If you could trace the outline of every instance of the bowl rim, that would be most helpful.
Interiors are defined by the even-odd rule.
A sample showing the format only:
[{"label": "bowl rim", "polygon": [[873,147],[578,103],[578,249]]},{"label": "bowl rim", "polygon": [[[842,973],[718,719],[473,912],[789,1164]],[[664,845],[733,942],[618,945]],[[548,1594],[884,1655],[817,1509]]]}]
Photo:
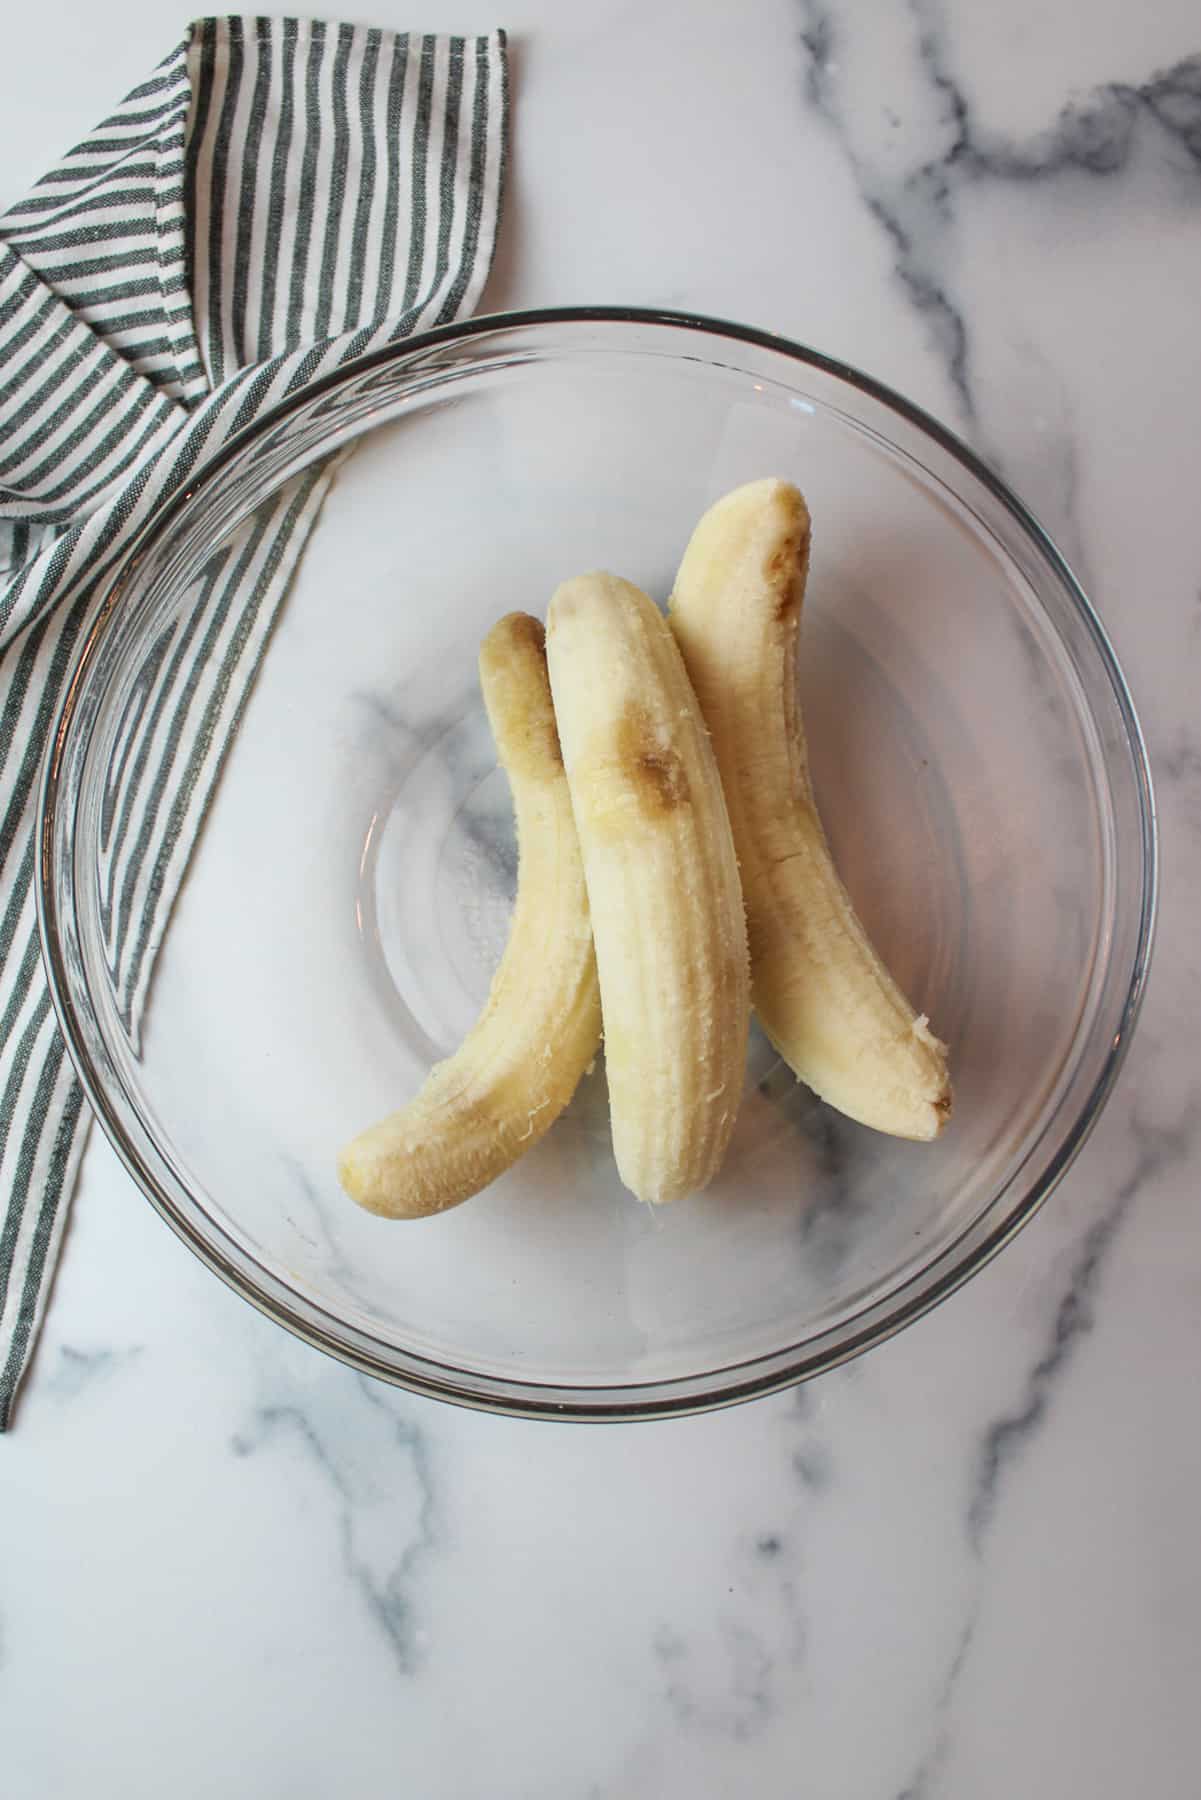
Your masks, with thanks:
[{"label": "bowl rim", "polygon": [[[1158,911],[1159,847],[1156,808],[1146,744],[1130,691],[1107,632],[1065,557],[1025,503],[960,437],[899,391],[845,361],[782,335],[699,312],[603,304],[510,310],[476,316],[406,337],[347,361],[296,388],[227,440],[141,529],[102,581],[76,663],[59,704],[43,769],[37,812],[35,893],[42,954],[58,1026],[90,1107],[126,1169],[151,1204],[200,1260],[249,1303],[299,1338],[359,1371],[427,1397],[507,1416],[589,1422],[629,1422],[701,1413],[781,1391],[846,1362],[890,1338],[940,1304],[988,1264],[1037,1212],[1070,1168],[1096,1125],[1126,1057],[1146,989]],[[587,324],[671,328],[765,350],[834,377],[881,404],[934,441],[999,502],[1063,586],[1099,658],[1125,733],[1138,808],[1142,877],[1134,957],[1120,1015],[1099,1074],[1044,1173],[963,1258],[956,1254],[969,1225],[926,1266],[863,1311],[860,1329],[852,1319],[810,1341],[697,1375],[618,1384],[562,1385],[465,1372],[408,1351],[402,1368],[335,1333],[348,1327],[316,1302],[305,1300],[244,1250],[240,1257],[268,1277],[265,1287],[194,1225],[147,1165],[111,1105],[72,1001],[55,888],[55,843],[66,747],[84,679],[130,573],[186,506],[251,441],[333,388],[381,366],[400,364],[440,346],[511,330]]]}]

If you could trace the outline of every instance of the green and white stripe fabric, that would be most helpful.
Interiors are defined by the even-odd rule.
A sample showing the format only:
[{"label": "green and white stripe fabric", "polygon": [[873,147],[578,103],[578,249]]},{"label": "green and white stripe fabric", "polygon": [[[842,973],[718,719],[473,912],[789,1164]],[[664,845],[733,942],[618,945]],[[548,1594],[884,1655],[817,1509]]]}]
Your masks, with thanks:
[{"label": "green and white stripe fabric", "polygon": [[[101,581],[116,567],[140,527],[236,431],[305,381],[380,345],[470,312],[486,278],[497,228],[505,154],[507,93],[504,34],[465,39],[397,34],[343,24],[249,17],[199,21],[162,65],[0,221],[0,1429],[5,1429],[42,1313],[89,1120],[55,1024],[36,940],[33,816],[47,736]],[[106,924],[129,1027],[137,1034],[157,951],[205,809],[293,568],[334,470],[303,475],[251,519],[206,569],[205,639],[185,624],[160,652],[154,699],[127,746],[138,776],[108,844]]]}]

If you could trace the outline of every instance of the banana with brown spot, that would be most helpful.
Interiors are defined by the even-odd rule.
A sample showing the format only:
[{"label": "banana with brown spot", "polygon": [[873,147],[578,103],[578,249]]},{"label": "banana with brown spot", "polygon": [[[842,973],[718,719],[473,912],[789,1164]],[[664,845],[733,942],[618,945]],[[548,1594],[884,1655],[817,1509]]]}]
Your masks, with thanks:
[{"label": "banana with brown spot", "polygon": [[411,1219],[445,1211],[480,1191],[542,1138],[569,1101],[600,1046],[600,1004],[585,882],[549,687],[543,627],[533,617],[515,612],[497,622],[479,652],[481,685],[501,764],[510,781],[516,818],[519,862],[517,895],[509,937],[484,1010],[458,1051],[432,1070],[416,1099],[349,1143],[339,1161],[339,1178],[349,1195],[367,1210],[387,1217]]},{"label": "banana with brown spot", "polygon": [[809,558],[810,518],[801,492],[786,481],[767,479],[739,488],[709,508],[687,546],[669,608],[670,622],[712,737],[729,809],[746,902],[755,1007],[766,1032],[800,1079],[841,1112],[881,1131],[919,1140],[935,1138],[951,1113],[951,1093],[945,1049],[911,1006],[870,943],[834,866],[812,793],[796,677],[797,640]]},{"label": "banana with brown spot", "polygon": [[586,874],[600,982],[614,1150],[621,1179],[638,1197],[658,1204],[706,1186],[724,1158],[741,1098],[749,1017],[749,984],[745,924],[733,842],[712,749],[676,645],[661,613],[640,589],[601,572],[570,580],[557,590],[548,613],[547,644],[551,684]]}]

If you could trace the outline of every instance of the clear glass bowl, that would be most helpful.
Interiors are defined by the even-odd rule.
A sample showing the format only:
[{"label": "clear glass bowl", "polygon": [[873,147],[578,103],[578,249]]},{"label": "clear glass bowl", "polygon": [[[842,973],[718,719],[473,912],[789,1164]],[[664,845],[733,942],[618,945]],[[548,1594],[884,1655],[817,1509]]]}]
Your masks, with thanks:
[{"label": "clear glass bowl", "polygon": [[[411,341],[301,392],[245,435],[157,520],[110,592],[61,718],[43,800],[41,896],[45,947],[62,1028],[101,1123],[151,1201],[211,1268],[282,1324],[364,1370],[428,1394],[514,1413],[579,1418],[640,1418],[728,1403],[800,1380],[881,1340],[955,1288],[1004,1244],[1061,1177],[1099,1113],[1126,1047],[1146,974],[1154,913],[1155,837],[1147,764],[1131,700],[1102,628],[1064,562],[1021,504],[947,432],[889,390],[816,352],[730,324],[656,314],[583,310],[479,320]],[[929,1148],[880,1138],[820,1106],[754,1031],[741,1116],[724,1174],[707,1193],[653,1212],[620,1188],[610,1155],[603,1067],[544,1142],[483,1196],[436,1220],[392,1225],[359,1212],[337,1187],[334,1156],[345,1138],[407,1098],[474,1020],[503,941],[516,871],[507,790],[495,764],[475,677],[479,639],[505,609],[540,610],[567,574],[608,566],[664,598],[693,523],[722,490],[770,472],[799,482],[814,514],[813,564],[803,625],[803,699],[816,785],[839,865],[876,944],[952,1050],[957,1112],[943,1140]],[[123,745],[162,676],[156,649],[187,607],[193,646],[209,626],[195,585],[245,514],[299,471],[349,445],[243,717],[171,924],[140,1039],[124,1022],[102,916],[105,826],[131,777]]]}]

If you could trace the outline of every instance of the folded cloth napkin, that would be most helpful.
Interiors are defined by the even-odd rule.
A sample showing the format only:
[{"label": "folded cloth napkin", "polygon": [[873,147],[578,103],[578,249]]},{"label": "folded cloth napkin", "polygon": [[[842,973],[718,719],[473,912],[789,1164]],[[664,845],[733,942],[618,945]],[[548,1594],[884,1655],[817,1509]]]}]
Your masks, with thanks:
[{"label": "folded cloth napkin", "polygon": [[[249,17],[205,20],[22,202],[0,216],[0,1118],[0,1430],[5,1429],[43,1311],[89,1118],[51,1010],[36,931],[34,826],[39,775],[50,729],[101,583],[149,517],[234,433],[301,383],[377,346],[470,312],[489,268],[498,219],[506,141],[507,82],[503,33],[468,39],[397,34],[343,24]],[[276,614],[333,470],[304,474],[248,520],[221,565],[223,627],[204,646],[180,644],[160,715],[144,737],[148,764],[123,841],[116,937],[126,1021],[136,1035],[157,951],[209,798]]]}]

